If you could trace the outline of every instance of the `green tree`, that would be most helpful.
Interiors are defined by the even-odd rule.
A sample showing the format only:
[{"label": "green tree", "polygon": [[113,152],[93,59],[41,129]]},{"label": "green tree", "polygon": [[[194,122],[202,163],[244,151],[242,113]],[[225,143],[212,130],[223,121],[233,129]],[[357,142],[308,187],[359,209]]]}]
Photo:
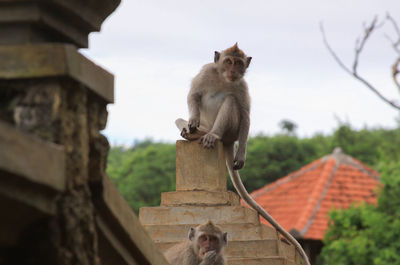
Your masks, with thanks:
[{"label": "green tree", "polygon": [[175,190],[175,145],[171,144],[154,143],[148,144],[139,148],[135,148],[125,151],[125,155],[119,156],[119,161],[115,162],[116,158],[109,159],[109,162],[114,161],[119,168],[114,165],[108,168],[107,172],[121,193],[136,213],[140,207],[160,204],[160,197],[162,192]]},{"label": "green tree", "polygon": [[279,122],[279,126],[283,132],[284,131],[287,132],[289,134],[294,134],[298,126],[293,122],[289,120],[285,119]]},{"label": "green tree", "polygon": [[382,176],[382,180],[385,184],[379,196],[378,202],[377,206],[364,204],[360,206],[353,206],[346,210],[335,210],[330,213],[330,225],[324,239],[325,246],[322,251],[321,258],[324,265],[350,265],[354,264],[361,265],[385,265],[389,264],[396,265],[400,264],[400,193],[400,162],[390,162],[381,170]]},{"label": "green tree", "polygon": [[365,128],[358,131],[353,129],[350,124],[341,124],[335,131],[332,137],[332,149],[337,146],[340,146],[345,153],[373,167],[378,168],[379,164],[382,160],[387,161],[396,161],[400,160],[400,152],[398,147],[400,146],[400,128],[390,130],[381,128],[371,129]]}]

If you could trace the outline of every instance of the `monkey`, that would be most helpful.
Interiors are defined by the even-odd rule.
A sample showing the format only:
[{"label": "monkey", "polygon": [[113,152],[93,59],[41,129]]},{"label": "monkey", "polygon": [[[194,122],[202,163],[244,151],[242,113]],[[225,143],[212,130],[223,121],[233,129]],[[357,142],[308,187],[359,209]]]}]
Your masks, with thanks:
[{"label": "monkey", "polygon": [[205,224],[197,226],[196,228],[190,228],[188,235],[188,240],[182,243],[177,244],[166,251],[165,255],[168,261],[172,265],[226,265],[226,259],[223,253],[223,249],[227,244],[227,233],[224,232],[209,219]]},{"label": "monkey", "polygon": [[[189,121],[179,118],[175,122],[183,138],[192,141],[197,140],[205,148],[214,148],[216,141],[221,141],[223,144],[226,162],[230,177],[235,188],[243,200],[254,209],[280,232],[288,241],[292,243],[299,252],[306,265],[310,264],[307,256],[301,246],[293,236],[291,235],[264,210],[248,193],[242,182],[238,171],[245,165],[246,147],[250,124],[250,98],[247,84],[244,78],[246,71],[250,64],[252,57],[248,57],[235,43],[233,46],[221,52],[215,51],[214,58],[214,62],[204,65],[198,74],[193,78],[187,100],[189,111]],[[234,144],[238,140],[238,147],[235,155]]]}]

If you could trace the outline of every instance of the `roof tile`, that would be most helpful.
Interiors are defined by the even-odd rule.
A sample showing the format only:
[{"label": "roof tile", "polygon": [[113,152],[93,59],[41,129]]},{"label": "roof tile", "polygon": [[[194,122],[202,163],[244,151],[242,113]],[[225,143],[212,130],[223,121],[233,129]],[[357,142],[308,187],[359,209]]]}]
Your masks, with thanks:
[{"label": "roof tile", "polygon": [[[288,231],[295,229],[301,233],[304,239],[311,239],[322,240],[325,232],[328,226],[328,213],[333,208],[347,208],[354,202],[364,202],[376,204],[377,200],[377,185],[379,181],[379,173],[368,167],[358,160],[346,155],[339,151],[335,151],[332,155],[325,156],[274,182],[267,185],[266,186],[251,193],[252,197],[265,209]],[[267,221],[261,220],[264,224]]]}]

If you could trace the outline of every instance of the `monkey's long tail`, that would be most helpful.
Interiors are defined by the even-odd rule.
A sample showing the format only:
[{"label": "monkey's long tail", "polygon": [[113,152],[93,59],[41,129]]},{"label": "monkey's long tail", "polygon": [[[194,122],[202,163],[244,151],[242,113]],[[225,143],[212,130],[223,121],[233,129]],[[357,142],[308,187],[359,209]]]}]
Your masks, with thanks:
[{"label": "monkey's long tail", "polygon": [[231,179],[234,186],[237,191],[242,199],[255,210],[274,227],[298,250],[306,265],[310,265],[309,259],[301,246],[295,238],[290,234],[269,214],[249,195],[246,189],[243,184],[238,171],[233,170],[233,159],[234,161],[233,152],[233,145],[231,146],[225,146],[224,151],[225,149],[226,162]]}]

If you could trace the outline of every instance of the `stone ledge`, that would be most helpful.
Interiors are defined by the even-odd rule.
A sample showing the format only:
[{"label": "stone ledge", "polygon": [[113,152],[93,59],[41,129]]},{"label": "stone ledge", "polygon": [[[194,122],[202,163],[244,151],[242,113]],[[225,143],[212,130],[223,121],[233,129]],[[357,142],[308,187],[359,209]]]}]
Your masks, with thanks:
[{"label": "stone ledge", "polygon": [[[249,223],[241,223],[237,224],[217,224],[223,231],[228,233],[228,242],[233,241],[238,241],[271,239],[276,240],[277,236],[276,231],[271,228],[266,228],[262,225]],[[160,246],[158,243],[175,244],[182,241],[186,239],[189,231],[191,227],[195,227],[201,223],[196,224],[189,224],[171,225],[167,224],[161,225],[144,225],[146,230],[156,243]],[[163,248],[164,251],[167,248]]]},{"label": "stone ledge", "polygon": [[94,63],[78,52],[76,48],[72,45],[62,44],[37,44],[35,45],[24,45],[0,46],[0,80],[10,80],[34,78],[63,77],[68,77],[82,84],[104,99],[108,103],[113,103],[114,99],[114,76]]},{"label": "stone ledge", "polygon": [[201,191],[178,191],[174,192],[166,192],[162,193],[161,200],[161,206],[180,206],[184,205],[213,206],[225,205],[227,206],[240,205],[240,200],[237,194],[230,191],[221,192]]},{"label": "stone ledge", "polygon": [[0,121],[0,169],[6,172],[16,175],[33,183],[43,185],[57,191],[63,191],[66,185],[65,168],[65,155],[63,147],[52,143],[47,142],[19,130],[10,125]]},{"label": "stone ledge", "polygon": [[238,224],[245,223],[260,224],[258,214],[255,210],[242,206],[215,206],[211,207],[205,206],[191,206],[171,207],[161,206],[159,207],[144,207],[140,208],[139,213],[140,223],[148,225],[162,225],[167,224],[171,225],[188,224],[201,224],[207,222],[210,218],[216,225],[231,224]]},{"label": "stone ledge", "polygon": [[259,258],[229,258],[228,260],[228,264],[231,265],[244,265],[242,264],[251,265],[294,265],[294,263],[281,256],[269,256],[271,257]]},{"label": "stone ledge", "polygon": [[102,183],[92,183],[93,198],[98,216],[96,221],[99,229],[104,236],[116,250],[119,254],[129,264],[133,263],[128,261],[127,255],[133,260],[137,261],[137,264],[147,264],[168,265],[168,263],[153,241],[145,230],[132,210],[125,200],[111,181],[108,176],[104,176]]},{"label": "stone ledge", "polygon": [[[100,30],[101,25],[108,15],[114,11],[120,3],[120,0],[99,0],[95,1],[63,0],[28,0],[24,1],[6,0],[0,1],[0,22],[2,30],[0,34],[0,43],[5,42],[9,44],[40,42],[64,42],[73,43],[79,47],[88,47],[88,33]],[[7,34],[11,32],[15,33],[12,36]]]}]

